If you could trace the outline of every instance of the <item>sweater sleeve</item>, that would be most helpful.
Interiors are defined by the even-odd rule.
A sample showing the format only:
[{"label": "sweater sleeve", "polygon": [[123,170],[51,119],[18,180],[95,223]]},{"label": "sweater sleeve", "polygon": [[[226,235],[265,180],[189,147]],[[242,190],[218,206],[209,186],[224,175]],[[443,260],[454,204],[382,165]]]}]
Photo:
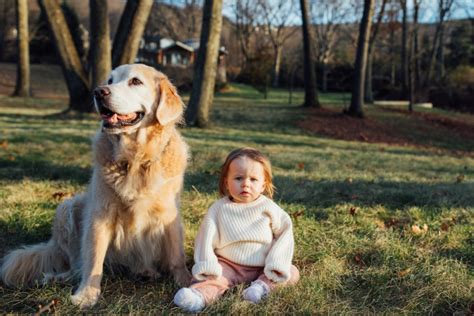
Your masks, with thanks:
[{"label": "sweater sleeve", "polygon": [[222,275],[222,268],[218,261],[214,251],[215,245],[218,239],[218,232],[215,220],[215,213],[211,208],[205,217],[200,227],[195,243],[194,259],[195,263],[192,269],[192,273],[195,279],[200,280],[205,280],[211,278],[216,278]]},{"label": "sweater sleeve", "polygon": [[291,219],[288,214],[279,208],[278,211],[273,213],[272,228],[274,236],[274,242],[266,258],[264,270],[265,275],[271,280],[278,283],[288,281],[290,277],[291,266],[294,248],[294,239]]}]

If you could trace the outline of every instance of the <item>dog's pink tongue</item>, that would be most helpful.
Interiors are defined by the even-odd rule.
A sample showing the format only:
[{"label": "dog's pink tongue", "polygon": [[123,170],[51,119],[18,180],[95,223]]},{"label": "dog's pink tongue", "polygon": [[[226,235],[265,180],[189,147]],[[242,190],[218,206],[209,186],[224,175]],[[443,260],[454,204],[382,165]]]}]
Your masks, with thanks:
[{"label": "dog's pink tongue", "polygon": [[120,121],[130,121],[136,118],[137,114],[136,113],[132,113],[124,115],[120,115],[120,114],[115,113],[111,115],[102,115],[102,119],[107,122],[112,124],[116,123]]},{"label": "dog's pink tongue", "polygon": [[107,122],[110,123],[117,123],[119,121],[118,116],[118,115],[114,113],[115,114],[109,115],[101,115],[102,119]]},{"label": "dog's pink tongue", "polygon": [[135,113],[132,113],[124,115],[117,114],[116,113],[118,120],[123,121],[130,121],[136,118],[137,114]]}]

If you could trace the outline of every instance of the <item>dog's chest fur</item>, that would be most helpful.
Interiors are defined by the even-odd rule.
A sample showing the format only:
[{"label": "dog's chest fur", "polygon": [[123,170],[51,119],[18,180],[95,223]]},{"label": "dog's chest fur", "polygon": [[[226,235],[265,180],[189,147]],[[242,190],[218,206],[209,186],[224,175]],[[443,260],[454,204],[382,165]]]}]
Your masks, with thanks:
[{"label": "dog's chest fur", "polygon": [[144,196],[149,196],[154,193],[158,193],[164,182],[159,160],[163,155],[165,150],[169,143],[170,133],[164,130],[158,130],[148,135],[131,137],[126,135],[122,135],[115,138],[109,138],[106,143],[106,150],[107,157],[101,161],[102,168],[101,172],[105,183],[109,185],[116,194],[125,204],[130,205]]},{"label": "dog's chest fur", "polygon": [[154,268],[154,263],[161,251],[162,238],[164,231],[163,213],[165,212],[159,202],[161,191],[165,189],[166,182],[164,177],[160,159],[166,150],[171,150],[169,142],[170,136],[165,131],[160,133],[154,133],[152,139],[147,138],[145,144],[141,144],[135,139],[126,136],[103,138],[98,139],[96,146],[100,147],[102,155],[95,157],[100,166],[100,175],[104,183],[114,192],[117,199],[111,202],[110,207],[114,209],[121,209],[120,214],[115,214],[114,235],[108,257],[110,262],[116,262],[129,267],[136,273],[143,274],[149,274]]}]

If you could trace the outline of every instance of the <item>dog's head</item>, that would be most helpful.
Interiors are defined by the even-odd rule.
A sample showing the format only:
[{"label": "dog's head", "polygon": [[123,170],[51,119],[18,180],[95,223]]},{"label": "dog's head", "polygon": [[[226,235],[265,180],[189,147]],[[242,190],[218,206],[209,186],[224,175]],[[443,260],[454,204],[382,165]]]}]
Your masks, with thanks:
[{"label": "dog's head", "polygon": [[97,87],[94,91],[94,101],[96,108],[102,119],[102,127],[105,132],[113,134],[126,133],[131,133],[142,127],[158,123],[162,125],[172,124],[181,119],[183,113],[184,107],[182,100],[178,95],[175,88],[164,74],[151,67],[140,64],[133,64],[131,65],[123,65],[118,67],[112,71],[108,79],[107,84]]}]

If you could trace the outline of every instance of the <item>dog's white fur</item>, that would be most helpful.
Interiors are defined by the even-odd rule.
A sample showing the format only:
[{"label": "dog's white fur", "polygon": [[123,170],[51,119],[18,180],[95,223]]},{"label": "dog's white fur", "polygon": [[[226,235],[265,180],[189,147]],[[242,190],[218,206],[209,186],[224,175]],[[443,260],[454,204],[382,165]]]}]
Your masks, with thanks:
[{"label": "dog's white fur", "polygon": [[142,112],[143,119],[129,124],[108,126],[105,118],[93,141],[94,161],[93,175],[87,192],[76,196],[58,206],[52,230],[52,237],[48,242],[12,251],[4,259],[1,268],[1,277],[4,283],[10,286],[26,286],[37,281],[66,280],[78,274],[81,280],[79,287],[71,299],[72,303],[84,308],[94,305],[98,300],[104,263],[128,267],[131,272],[151,276],[158,276],[158,267],[171,273],[180,286],[187,285],[191,279],[185,264],[182,225],[178,209],[180,192],[182,188],[184,172],[188,157],[187,146],[174,125],[182,119],[183,104],[175,89],[164,75],[148,66],[136,64],[121,66],[112,71],[108,84],[96,89],[95,103],[98,109],[103,105],[109,110],[125,120],[129,114],[133,118],[135,112]]}]

